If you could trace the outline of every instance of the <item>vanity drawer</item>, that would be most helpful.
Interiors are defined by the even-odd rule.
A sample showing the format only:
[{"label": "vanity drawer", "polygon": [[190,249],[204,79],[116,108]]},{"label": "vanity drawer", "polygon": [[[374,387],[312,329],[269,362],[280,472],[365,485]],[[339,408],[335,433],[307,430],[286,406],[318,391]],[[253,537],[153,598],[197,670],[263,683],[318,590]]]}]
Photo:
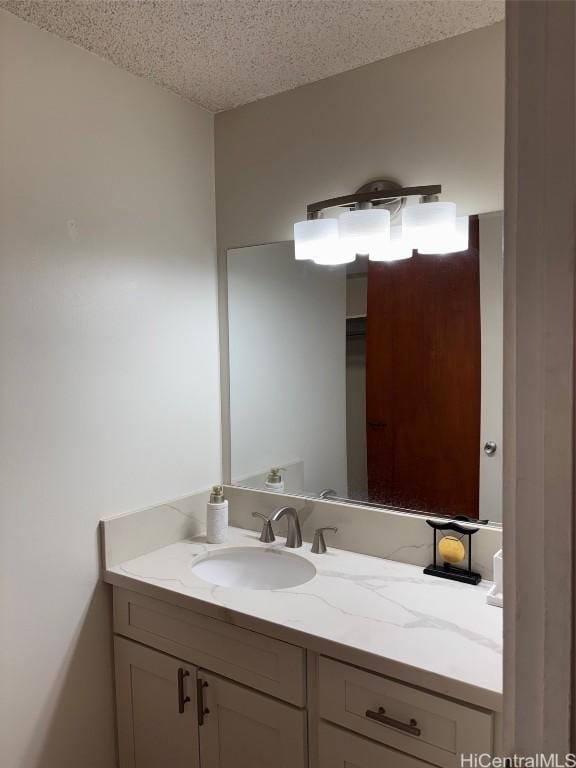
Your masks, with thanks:
[{"label": "vanity drawer", "polygon": [[324,722],[319,725],[319,768],[431,768],[429,763],[399,752],[337,727]]},{"label": "vanity drawer", "polygon": [[306,704],[305,667],[305,652],[300,648],[164,602],[122,589],[114,588],[114,631],[120,634],[194,664],[301,707]]},{"label": "vanity drawer", "polygon": [[494,714],[484,710],[475,709],[369,672],[322,657],[319,664],[319,685],[320,717],[326,719],[433,764],[453,768],[460,765],[460,754],[491,752]]}]

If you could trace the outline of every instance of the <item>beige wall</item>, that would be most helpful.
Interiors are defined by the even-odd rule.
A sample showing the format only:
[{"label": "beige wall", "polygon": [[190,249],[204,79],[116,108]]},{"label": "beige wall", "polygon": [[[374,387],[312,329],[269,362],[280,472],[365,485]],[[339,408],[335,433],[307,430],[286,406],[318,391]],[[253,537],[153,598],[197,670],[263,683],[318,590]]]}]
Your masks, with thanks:
[{"label": "beige wall", "polygon": [[115,761],[109,594],[99,583],[97,523],[102,516],[183,496],[220,478],[220,460],[212,115],[0,10],[0,704],[0,764],[5,768],[113,768]]}]

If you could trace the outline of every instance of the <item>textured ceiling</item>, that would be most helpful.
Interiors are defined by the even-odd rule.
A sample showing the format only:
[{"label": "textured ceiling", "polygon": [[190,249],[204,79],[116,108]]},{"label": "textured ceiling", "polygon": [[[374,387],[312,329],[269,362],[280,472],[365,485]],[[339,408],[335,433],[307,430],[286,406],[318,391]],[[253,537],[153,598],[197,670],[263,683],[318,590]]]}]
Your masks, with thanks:
[{"label": "textured ceiling", "polygon": [[98,55],[137,75],[143,76],[214,112],[224,110],[339,73],[398,53],[500,21],[504,16],[504,0],[71,0],[0,0],[1,7]]}]

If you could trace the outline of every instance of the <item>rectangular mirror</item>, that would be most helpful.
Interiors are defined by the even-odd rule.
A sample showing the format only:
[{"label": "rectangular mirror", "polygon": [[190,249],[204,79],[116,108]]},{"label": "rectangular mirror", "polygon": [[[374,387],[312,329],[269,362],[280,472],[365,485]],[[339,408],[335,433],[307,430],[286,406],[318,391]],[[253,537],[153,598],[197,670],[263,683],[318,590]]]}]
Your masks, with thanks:
[{"label": "rectangular mirror", "polygon": [[470,217],[470,246],[466,252],[441,256],[421,255],[393,263],[371,262],[359,256],[354,263],[333,268],[295,260],[293,241],[228,250],[227,261],[229,336],[231,482],[253,488],[265,488],[271,469],[281,467],[279,489],[294,494],[330,497],[426,514],[457,516],[500,522],[502,483],[502,335],[503,292],[502,211]]}]

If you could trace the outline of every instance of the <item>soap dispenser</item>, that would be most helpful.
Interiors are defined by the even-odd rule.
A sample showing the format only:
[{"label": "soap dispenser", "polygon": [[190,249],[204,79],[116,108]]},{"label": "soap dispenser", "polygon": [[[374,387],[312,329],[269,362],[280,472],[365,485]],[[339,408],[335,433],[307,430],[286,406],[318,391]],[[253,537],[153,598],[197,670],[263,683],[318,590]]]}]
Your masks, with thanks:
[{"label": "soap dispenser", "polygon": [[284,479],[283,481],[282,471],[285,471],[283,467],[274,467],[270,469],[265,482],[265,486],[266,490],[283,493],[284,491]]},{"label": "soap dispenser", "polygon": [[486,597],[486,602],[491,605],[499,607],[503,607],[503,551],[501,548],[493,557],[493,584]]},{"label": "soap dispenser", "polygon": [[212,487],[207,510],[207,542],[213,544],[220,544],[226,542],[226,534],[228,526],[228,502],[224,497],[223,487],[219,484]]}]

